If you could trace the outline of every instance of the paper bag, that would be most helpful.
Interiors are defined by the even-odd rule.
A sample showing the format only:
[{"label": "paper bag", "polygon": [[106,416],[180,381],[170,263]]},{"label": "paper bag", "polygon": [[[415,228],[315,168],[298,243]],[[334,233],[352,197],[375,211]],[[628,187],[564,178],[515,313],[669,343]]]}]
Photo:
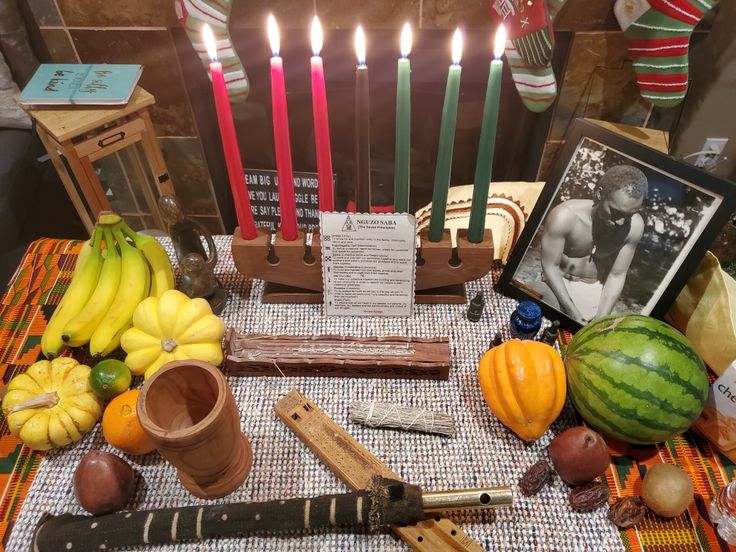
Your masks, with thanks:
[{"label": "paper bag", "polygon": [[736,361],[726,368],[723,374],[711,385],[708,398],[702,414],[692,426],[713,443],[716,447],[732,461],[736,461]]},{"label": "paper bag", "polygon": [[736,358],[736,281],[721,269],[717,258],[708,251],[703,260],[677,298],[667,314],[666,319],[689,339],[708,366],[720,376]]}]

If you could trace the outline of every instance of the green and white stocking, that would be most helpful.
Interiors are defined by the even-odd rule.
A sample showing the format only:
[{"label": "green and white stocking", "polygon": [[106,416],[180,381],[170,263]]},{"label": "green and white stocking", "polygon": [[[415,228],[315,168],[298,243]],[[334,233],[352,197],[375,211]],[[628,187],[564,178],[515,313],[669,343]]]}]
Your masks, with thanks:
[{"label": "green and white stocking", "polygon": [[[554,73],[550,61],[541,66],[533,65],[529,63],[511,40],[507,40],[505,53],[515,86],[523,103],[532,112],[542,112],[548,109],[554,102],[557,95],[557,85]],[[567,0],[549,0],[547,7],[550,18],[554,18]]]},{"label": "green and white stocking", "polygon": [[175,0],[180,23],[185,29],[189,39],[206,68],[208,68],[210,60],[202,39],[202,28],[205,23],[209,24],[215,37],[217,48],[218,58],[223,67],[226,84],[231,103],[243,101],[247,98],[249,91],[249,82],[244,68],[234,49],[230,38],[228,26],[233,0]]}]

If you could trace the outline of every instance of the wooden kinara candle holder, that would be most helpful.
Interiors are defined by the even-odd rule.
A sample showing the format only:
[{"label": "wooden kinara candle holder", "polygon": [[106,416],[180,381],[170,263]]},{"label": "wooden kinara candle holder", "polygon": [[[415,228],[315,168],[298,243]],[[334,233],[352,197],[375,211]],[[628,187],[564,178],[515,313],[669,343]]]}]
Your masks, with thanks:
[{"label": "wooden kinara candle holder", "polygon": [[[305,233],[300,230],[297,241],[285,241],[279,232],[273,233],[267,229],[258,229],[256,238],[247,241],[241,237],[240,229],[236,227],[232,244],[232,255],[238,271],[245,276],[264,280],[266,284],[262,302],[267,303],[322,303],[323,279],[321,260],[321,242],[319,232],[312,233],[311,245],[307,244]],[[417,248],[415,288],[416,292],[415,302],[419,304],[435,304],[444,303],[461,304],[466,302],[464,283],[480,278],[488,273],[493,263],[493,245],[491,231],[486,229],[482,243],[469,243],[466,230],[458,230],[456,247],[452,246],[450,231],[446,229],[441,242],[430,242],[425,229],[420,233],[421,247]]]}]

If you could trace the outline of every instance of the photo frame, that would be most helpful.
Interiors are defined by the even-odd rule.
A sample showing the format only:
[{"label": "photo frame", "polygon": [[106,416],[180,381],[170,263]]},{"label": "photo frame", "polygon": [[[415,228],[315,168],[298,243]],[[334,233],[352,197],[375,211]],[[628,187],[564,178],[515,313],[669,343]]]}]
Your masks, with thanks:
[{"label": "photo frame", "polygon": [[574,331],[589,321],[611,312],[631,312],[662,318],[736,208],[736,185],[588,121],[577,119],[567,134],[546,184],[497,284],[499,291],[518,300],[533,300],[539,303],[546,317],[559,320],[564,327]]}]

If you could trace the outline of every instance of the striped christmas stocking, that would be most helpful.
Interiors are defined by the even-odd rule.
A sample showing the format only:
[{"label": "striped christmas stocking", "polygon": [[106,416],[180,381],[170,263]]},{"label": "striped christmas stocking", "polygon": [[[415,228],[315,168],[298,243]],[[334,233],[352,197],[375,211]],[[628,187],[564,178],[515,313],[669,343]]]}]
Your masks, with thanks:
[{"label": "striped christmas stocking", "polygon": [[556,80],[550,63],[543,67],[530,67],[516,49],[511,41],[507,39],[505,53],[513,78],[515,86],[524,105],[532,112],[543,112],[553,104],[557,94]]},{"label": "striped christmas stocking", "polygon": [[617,0],[614,6],[614,12],[628,42],[628,47],[637,76],[637,80],[642,96],[658,107],[671,107],[680,103],[685,96],[688,85],[688,55],[690,36],[695,26],[709,10],[717,4],[718,0]]},{"label": "striped christmas stocking", "polygon": [[[543,112],[553,104],[557,94],[557,84],[550,62],[541,67],[529,65],[522,55],[515,47],[511,40],[507,40],[505,52],[510,70],[511,70],[515,86],[525,106],[532,112]],[[548,12],[551,18],[555,16],[567,0],[549,0],[548,7]]]},{"label": "striped christmas stocking", "polygon": [[498,18],[502,20],[505,26],[510,40],[519,56],[531,67],[544,67],[551,61],[554,41],[546,0],[493,0],[491,6]]},{"label": "striped christmas stocking", "polygon": [[206,23],[210,25],[216,40],[217,46],[218,59],[222,63],[226,85],[231,102],[245,101],[249,92],[249,82],[243,66],[233,47],[229,34],[228,25],[233,0],[175,0],[175,5],[180,24],[185,28],[188,37],[206,68],[208,68],[210,60],[202,39],[202,26]]}]

